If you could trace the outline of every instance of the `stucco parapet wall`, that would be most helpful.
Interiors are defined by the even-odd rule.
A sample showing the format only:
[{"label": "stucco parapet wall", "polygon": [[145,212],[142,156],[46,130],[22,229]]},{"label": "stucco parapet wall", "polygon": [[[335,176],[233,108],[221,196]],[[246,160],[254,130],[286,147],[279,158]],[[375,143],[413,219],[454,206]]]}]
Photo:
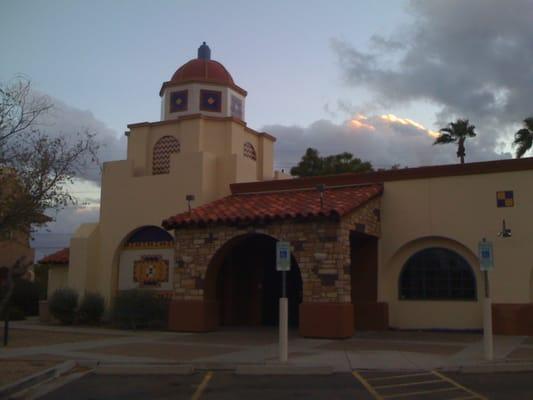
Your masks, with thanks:
[{"label": "stucco parapet wall", "polygon": [[308,177],[289,180],[274,180],[257,182],[235,183],[230,185],[232,194],[290,190],[313,188],[320,184],[324,184],[328,187],[340,187],[348,185],[361,185],[397,181],[473,175],[506,173],[520,171],[533,170],[533,157],[529,158],[502,160],[461,164],[455,164],[410,168],[362,173],[350,173],[324,176]]},{"label": "stucco parapet wall", "polygon": [[244,127],[246,131],[255,135],[269,140],[275,142],[277,138],[265,132],[256,131],[252,129],[247,126],[246,122],[234,117],[222,117],[208,116],[201,114],[192,114],[168,120],[153,122],[143,122],[135,123],[127,125],[128,129],[135,129],[143,127],[152,127],[176,124],[180,122],[185,120],[202,119],[208,121],[215,121],[230,122],[235,123]]},{"label": "stucco parapet wall", "polygon": [[379,200],[375,199],[338,221],[322,217],[307,221],[291,220],[284,220],[262,225],[234,226],[216,225],[203,227],[188,227],[175,230],[176,246],[176,260],[174,272],[174,299],[179,300],[209,300],[205,291],[209,264],[226,243],[237,237],[253,234],[264,234],[279,240],[286,240],[291,242],[292,253],[299,267],[302,279],[304,302],[328,302],[351,303],[350,262],[350,252],[349,231],[354,230],[357,224],[366,224],[369,234],[379,235],[379,222],[374,209],[379,206]]}]

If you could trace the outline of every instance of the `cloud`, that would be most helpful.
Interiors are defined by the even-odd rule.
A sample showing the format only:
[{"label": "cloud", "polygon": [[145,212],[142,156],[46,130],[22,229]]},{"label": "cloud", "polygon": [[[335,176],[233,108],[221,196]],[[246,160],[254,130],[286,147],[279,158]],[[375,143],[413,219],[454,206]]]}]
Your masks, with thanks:
[{"label": "cloud", "polygon": [[[88,110],[82,110],[68,105],[60,100],[35,91],[33,91],[33,96],[39,96],[46,97],[53,105],[52,109],[38,118],[38,128],[43,132],[52,137],[61,135],[66,137],[74,142],[79,132],[87,131],[95,134],[95,140],[100,144],[99,157],[100,162],[126,158],[126,143],[125,136],[117,134],[117,132],[107,127],[104,122],[99,120]],[[93,166],[87,169],[81,177],[94,182],[100,184],[101,173],[99,166]]]},{"label": "cloud", "polygon": [[344,81],[349,86],[365,88],[373,94],[375,102],[383,106],[390,107],[415,102],[428,102],[438,107],[437,125],[441,126],[458,117],[468,117],[478,128],[480,146],[493,149],[499,147],[501,139],[509,140],[509,136],[525,117],[533,114],[531,99],[533,88],[533,10],[530,0],[451,0],[445,1],[412,0],[408,7],[413,21],[390,37],[373,36],[370,41],[369,51],[360,50],[341,40],[332,39],[332,47],[338,58]]},{"label": "cloud", "polygon": [[[408,118],[402,118],[392,114],[372,115],[366,116],[360,113],[341,123],[337,123],[327,120],[319,120],[306,127],[275,125],[265,126],[263,129],[277,137],[276,150],[276,168],[288,170],[297,163],[308,147],[313,147],[318,149],[323,156],[347,151],[366,161],[371,161],[375,168],[388,168],[395,164],[412,167],[423,165],[448,164],[457,162],[455,145],[437,146],[432,145],[438,133],[425,127],[421,124]],[[493,148],[481,145],[474,139],[466,142],[467,161],[479,161],[510,157],[510,153],[498,152]]]}]

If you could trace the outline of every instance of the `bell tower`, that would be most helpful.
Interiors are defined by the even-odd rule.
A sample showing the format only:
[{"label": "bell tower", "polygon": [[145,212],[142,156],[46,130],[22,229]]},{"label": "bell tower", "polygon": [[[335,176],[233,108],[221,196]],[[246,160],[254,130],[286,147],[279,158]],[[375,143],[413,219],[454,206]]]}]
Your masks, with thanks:
[{"label": "bell tower", "polygon": [[245,98],[248,92],[236,85],[231,75],[221,63],[211,59],[211,49],[204,41],[198,49],[197,58],[189,61],[177,69],[170,80],[163,83],[160,91],[161,101],[161,121],[179,118],[183,116],[198,114],[217,117],[232,117],[244,122]]}]

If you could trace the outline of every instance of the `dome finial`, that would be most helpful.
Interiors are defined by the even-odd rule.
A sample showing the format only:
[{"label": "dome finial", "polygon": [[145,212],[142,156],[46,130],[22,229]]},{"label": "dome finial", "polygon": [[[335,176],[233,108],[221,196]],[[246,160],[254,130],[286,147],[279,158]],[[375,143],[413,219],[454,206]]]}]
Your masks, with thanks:
[{"label": "dome finial", "polygon": [[198,49],[198,59],[210,60],[211,58],[211,51],[209,47],[206,43],[205,40],[200,47]]}]

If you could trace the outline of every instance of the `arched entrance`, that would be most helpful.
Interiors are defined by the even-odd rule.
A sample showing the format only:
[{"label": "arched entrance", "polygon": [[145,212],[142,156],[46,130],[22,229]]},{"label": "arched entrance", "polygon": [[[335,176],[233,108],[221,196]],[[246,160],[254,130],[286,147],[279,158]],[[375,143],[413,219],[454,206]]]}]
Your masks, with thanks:
[{"label": "arched entrance", "polygon": [[[281,295],[282,273],[276,270],[276,261],[275,248],[277,240],[270,236],[262,234],[249,234],[232,239],[221,248],[212,259],[207,271],[206,280],[205,296],[206,300],[215,300],[217,304],[219,324],[223,326],[274,326],[278,324],[278,302]],[[302,300],[302,281],[300,271],[294,258],[292,256],[291,271],[287,273],[287,293],[289,305],[289,324],[293,327],[298,327],[299,305]]]}]

